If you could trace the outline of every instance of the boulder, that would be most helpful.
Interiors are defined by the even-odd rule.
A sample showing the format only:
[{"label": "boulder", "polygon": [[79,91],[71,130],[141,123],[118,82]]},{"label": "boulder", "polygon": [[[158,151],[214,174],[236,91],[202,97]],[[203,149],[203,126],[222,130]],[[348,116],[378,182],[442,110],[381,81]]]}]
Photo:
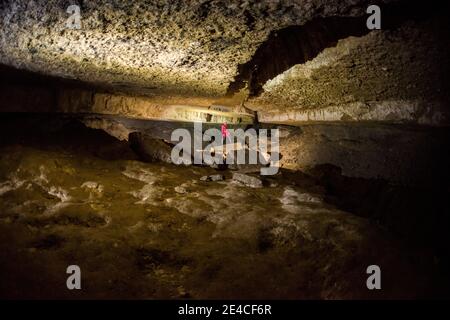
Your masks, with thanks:
[{"label": "boulder", "polygon": [[143,160],[147,162],[161,162],[172,163],[171,159],[171,155],[172,147],[160,139],[154,139],[142,133],[134,132],[129,135],[129,142],[131,147],[139,156]]},{"label": "boulder", "polygon": [[241,183],[247,186],[254,188],[259,188],[263,186],[262,180],[256,177],[240,173],[233,173],[232,179]]},{"label": "boulder", "polygon": [[188,192],[185,187],[181,186],[176,186],[174,189],[175,192],[182,194],[186,194]]},{"label": "boulder", "polygon": [[202,181],[222,181],[224,180],[224,176],[219,174],[214,175],[204,176],[199,179]]}]

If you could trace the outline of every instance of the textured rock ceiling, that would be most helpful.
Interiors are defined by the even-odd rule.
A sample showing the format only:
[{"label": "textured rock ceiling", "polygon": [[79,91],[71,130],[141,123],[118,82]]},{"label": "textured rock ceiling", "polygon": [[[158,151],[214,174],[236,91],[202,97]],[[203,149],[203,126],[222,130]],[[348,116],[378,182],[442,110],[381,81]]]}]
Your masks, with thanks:
[{"label": "textured rock ceiling", "polygon": [[[366,9],[372,1],[360,0],[265,0],[243,1],[228,0],[132,1],[105,0],[93,1],[44,1],[10,0],[0,2],[0,64],[52,76],[78,80],[88,84],[93,91],[78,93],[45,92],[46,99],[63,101],[64,105],[46,109],[79,112],[113,113],[144,118],[159,118],[163,107],[177,105],[209,106],[214,103],[235,106],[245,102],[245,106],[259,112],[258,119],[268,122],[325,121],[348,120],[405,121],[426,124],[449,123],[450,25],[442,4],[426,4],[422,1],[388,0],[376,2],[382,5],[383,30],[370,31],[366,27]],[[67,29],[66,22],[69,16],[66,10],[71,3],[81,6],[81,30]],[[8,95],[13,90],[7,82],[1,89]],[[97,88],[107,91],[107,95],[101,95]],[[29,97],[27,101],[35,101],[36,97]]]},{"label": "textured rock ceiling", "polygon": [[148,94],[174,93],[182,95],[219,96],[224,94],[238,72],[238,66],[250,60],[257,49],[266,39],[271,31],[292,25],[301,25],[316,17],[363,15],[369,1],[359,0],[313,0],[291,1],[287,0],[219,1],[202,0],[180,1],[115,1],[111,0],[81,1],[82,30],[69,30],[64,26],[68,16],[66,9],[69,5],[77,2],[51,0],[47,1],[10,0],[0,3],[0,63],[47,74],[112,85],[121,88],[131,87]]}]

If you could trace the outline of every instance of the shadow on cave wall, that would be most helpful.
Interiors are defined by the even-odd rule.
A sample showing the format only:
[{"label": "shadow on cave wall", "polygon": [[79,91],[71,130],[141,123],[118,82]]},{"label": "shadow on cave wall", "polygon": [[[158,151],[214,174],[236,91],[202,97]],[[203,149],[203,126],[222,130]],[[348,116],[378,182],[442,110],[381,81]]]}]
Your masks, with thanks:
[{"label": "shadow on cave wall", "polygon": [[[423,267],[431,262],[434,267],[434,277],[436,282],[448,287],[450,283],[450,276],[448,272],[450,265],[450,235],[448,231],[450,224],[450,189],[444,184],[421,186],[405,186],[393,184],[386,180],[348,177],[342,174],[341,168],[330,164],[323,164],[313,168],[306,174],[299,171],[281,170],[284,181],[296,185],[311,181],[309,186],[321,186],[325,193],[324,201],[345,211],[368,219],[379,227],[386,230],[402,241],[405,248],[414,247],[423,252],[427,258],[423,256],[410,256],[409,258],[415,265]],[[442,291],[442,295],[448,296],[448,292]]]}]

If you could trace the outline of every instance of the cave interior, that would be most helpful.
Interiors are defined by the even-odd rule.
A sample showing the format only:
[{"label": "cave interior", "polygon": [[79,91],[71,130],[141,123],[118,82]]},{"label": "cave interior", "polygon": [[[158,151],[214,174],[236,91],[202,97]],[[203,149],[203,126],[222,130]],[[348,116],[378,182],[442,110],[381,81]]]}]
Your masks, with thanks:
[{"label": "cave interior", "polygon": [[[45,1],[7,0],[0,2],[0,298],[5,299],[413,299],[450,298],[450,183],[449,129],[450,119],[450,30],[447,4],[421,1],[391,0],[369,1],[207,0],[178,1],[53,0]],[[202,135],[208,130],[249,130],[270,132],[271,147],[257,150],[258,164],[173,163],[174,131],[180,129],[195,135],[194,124],[202,123]],[[68,290],[66,269],[72,264],[81,267],[83,290]],[[382,273],[382,288],[368,289],[368,266],[378,265]],[[368,29],[368,6],[376,4],[381,11],[381,29]],[[260,163],[263,154],[279,157],[276,162]],[[249,159],[253,148],[243,141],[245,160]],[[261,175],[261,171],[276,164],[275,174]],[[189,146],[188,159],[193,159],[197,147]],[[212,141],[200,141],[202,151]],[[217,147],[212,155],[221,154]]]}]

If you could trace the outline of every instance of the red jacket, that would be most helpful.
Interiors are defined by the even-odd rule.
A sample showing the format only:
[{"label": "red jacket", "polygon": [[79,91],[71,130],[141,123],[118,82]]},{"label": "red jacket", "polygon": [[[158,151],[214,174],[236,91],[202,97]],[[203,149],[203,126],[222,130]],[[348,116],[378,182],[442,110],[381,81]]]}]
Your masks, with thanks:
[{"label": "red jacket", "polygon": [[224,123],[221,125],[221,129],[222,137],[224,137],[224,138],[229,136],[230,135],[228,130],[227,129],[227,125],[228,124]]}]

